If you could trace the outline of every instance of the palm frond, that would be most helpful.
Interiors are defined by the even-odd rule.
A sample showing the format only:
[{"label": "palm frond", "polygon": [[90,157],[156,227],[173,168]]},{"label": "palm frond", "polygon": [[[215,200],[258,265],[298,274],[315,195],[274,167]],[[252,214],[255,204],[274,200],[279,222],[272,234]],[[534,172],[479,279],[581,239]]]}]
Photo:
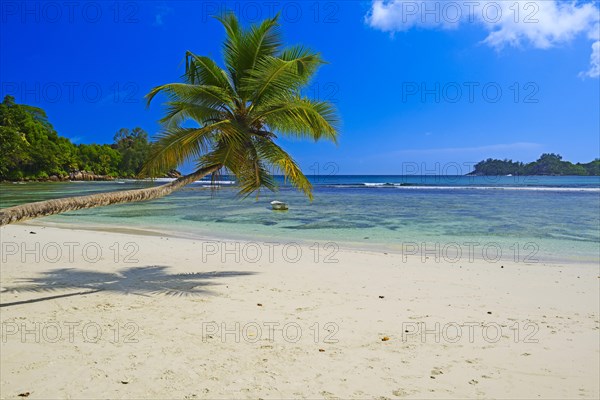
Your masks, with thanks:
[{"label": "palm frond", "polygon": [[205,167],[211,165],[222,165],[227,168],[235,174],[237,164],[242,163],[248,141],[247,131],[242,124],[236,121],[227,120],[219,125],[219,129],[214,138],[213,145],[211,151],[204,154],[198,160],[199,166]]},{"label": "palm frond", "polygon": [[148,106],[157,94],[161,92],[165,93],[171,101],[183,101],[196,104],[207,107],[215,107],[228,110],[235,105],[230,93],[225,89],[218,86],[208,85],[197,85],[182,83],[170,83],[153,88],[146,96]]},{"label": "palm frond", "polygon": [[151,176],[164,172],[169,169],[174,168],[184,162],[192,158],[200,158],[212,147],[212,138],[219,126],[225,124],[227,121],[220,121],[201,128],[184,128],[176,126],[167,128],[157,136],[157,140],[154,145],[148,160],[142,169],[142,175]]},{"label": "palm frond", "polygon": [[164,117],[159,120],[159,122],[167,127],[180,126],[185,120],[192,119],[203,125],[216,122],[221,119],[229,117],[225,112],[215,109],[215,108],[182,101],[172,101],[167,104],[167,111]]},{"label": "palm frond", "polygon": [[282,44],[281,34],[278,22],[279,15],[265,20],[259,25],[255,25],[246,30],[241,26],[236,16],[232,13],[228,13],[216,18],[224,25],[226,32],[226,37],[223,49],[225,62],[235,91],[245,100],[247,96],[242,87],[242,83],[249,71],[253,70],[257,62],[263,58],[269,56],[275,56],[279,50]]},{"label": "palm frond", "polygon": [[242,29],[237,18],[234,13],[228,12],[220,16],[214,17],[221,22],[225,29],[226,33],[226,38],[223,45],[223,52],[225,63],[231,75],[232,79],[235,85],[236,78],[235,74],[236,68],[236,63],[239,56],[242,39]]},{"label": "palm frond", "polygon": [[249,71],[247,78],[243,80],[243,90],[251,94],[252,104],[251,109],[279,100],[299,92],[302,87],[307,84],[314,73],[322,61],[318,54],[304,50],[300,57],[286,60],[278,57],[266,57],[260,60],[252,71]]},{"label": "palm frond", "polygon": [[309,180],[302,172],[300,168],[290,155],[279,146],[272,141],[267,139],[256,140],[255,145],[258,155],[276,168],[278,172],[283,174],[285,179],[290,181],[293,186],[300,190],[311,200],[313,199],[312,190],[312,186]]},{"label": "palm frond", "polygon": [[239,188],[238,195],[243,198],[245,198],[256,192],[257,199],[259,197],[261,188],[266,188],[272,191],[276,190],[276,183],[273,176],[266,168],[263,162],[259,158],[248,159],[240,166],[243,168],[238,168],[236,175],[238,178],[238,184]]},{"label": "palm frond", "polygon": [[213,60],[208,57],[195,55],[195,54],[189,51],[186,54],[186,65],[185,78],[187,83],[194,84],[215,86],[223,88],[233,94],[233,87],[226,72],[217,65]]},{"label": "palm frond", "polygon": [[339,119],[335,109],[331,103],[322,101],[317,101],[296,96],[281,103],[272,105],[261,112],[257,112],[256,120],[264,121],[271,129],[279,132],[287,136],[317,140],[324,138],[337,143]]}]

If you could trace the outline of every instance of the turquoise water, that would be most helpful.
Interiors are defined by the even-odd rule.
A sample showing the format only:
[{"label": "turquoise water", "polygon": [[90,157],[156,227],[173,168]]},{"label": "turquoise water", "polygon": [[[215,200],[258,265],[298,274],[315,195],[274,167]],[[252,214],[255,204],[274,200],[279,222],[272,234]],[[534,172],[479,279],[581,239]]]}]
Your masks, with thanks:
[{"label": "turquoise water", "polygon": [[[311,203],[299,193],[283,185],[278,193],[264,192],[260,198],[237,199],[234,185],[226,184],[214,193],[203,183],[196,183],[167,197],[148,202],[127,204],[78,211],[44,218],[46,222],[91,226],[157,229],[193,237],[220,237],[270,241],[334,242],[343,245],[404,252],[415,243],[422,249],[448,246],[451,251],[459,245],[462,251],[468,250],[480,257],[486,244],[502,252],[503,259],[512,259],[522,262],[527,254],[540,261],[565,260],[585,262],[600,262],[600,177],[537,177],[331,176],[313,177],[315,200]],[[0,206],[4,207],[30,201],[105,191],[139,188],[154,184],[149,182],[128,181],[124,182],[92,182],[1,184]],[[288,202],[291,210],[285,212],[272,212],[269,202],[276,199]]]}]

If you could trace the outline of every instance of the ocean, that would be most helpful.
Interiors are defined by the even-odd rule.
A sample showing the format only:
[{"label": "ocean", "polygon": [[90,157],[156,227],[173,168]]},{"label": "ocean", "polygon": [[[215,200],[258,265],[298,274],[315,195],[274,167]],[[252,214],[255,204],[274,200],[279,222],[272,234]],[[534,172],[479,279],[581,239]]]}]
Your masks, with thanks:
[{"label": "ocean", "polygon": [[[213,192],[206,182],[197,182],[167,197],[146,202],[126,204],[82,210],[43,218],[33,221],[60,225],[82,227],[144,229],[162,233],[195,238],[222,238],[266,242],[297,242],[334,246],[355,247],[368,250],[398,252],[450,260],[461,252],[460,263],[467,259],[508,260],[530,264],[541,262],[569,262],[600,263],[600,177],[513,176],[409,176],[309,176],[313,183],[315,198],[312,202],[279,179],[281,186],[278,192],[262,191],[259,197],[237,198],[234,180],[223,176],[220,188]],[[108,191],[140,188],[162,183],[163,179],[153,182],[123,180],[111,182],[88,182],[0,184],[0,208],[31,201]],[[289,211],[273,212],[269,204],[273,199],[289,203]]]}]

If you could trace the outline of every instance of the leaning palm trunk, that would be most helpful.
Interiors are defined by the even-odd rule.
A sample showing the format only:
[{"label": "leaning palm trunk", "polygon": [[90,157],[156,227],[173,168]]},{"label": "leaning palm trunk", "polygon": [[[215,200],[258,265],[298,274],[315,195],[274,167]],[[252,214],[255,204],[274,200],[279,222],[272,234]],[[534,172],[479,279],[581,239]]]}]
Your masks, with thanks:
[{"label": "leaning palm trunk", "polygon": [[151,188],[111,192],[82,196],[72,197],[29,203],[3,209],[0,209],[0,226],[29,219],[82,209],[116,204],[149,200],[166,196],[176,190],[181,188],[218,170],[221,166],[217,165],[201,169],[191,174],[182,177],[170,183]]}]

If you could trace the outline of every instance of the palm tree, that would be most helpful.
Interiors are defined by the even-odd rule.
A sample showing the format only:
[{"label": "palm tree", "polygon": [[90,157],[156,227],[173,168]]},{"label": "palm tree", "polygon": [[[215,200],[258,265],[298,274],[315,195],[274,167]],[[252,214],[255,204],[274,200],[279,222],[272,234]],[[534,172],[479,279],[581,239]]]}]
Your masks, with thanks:
[{"label": "palm tree", "polygon": [[[23,220],[85,208],[148,200],[164,196],[209,174],[213,183],[224,170],[236,176],[241,196],[248,196],[264,187],[271,190],[277,187],[272,173],[281,173],[294,186],[303,192],[312,200],[312,186],[292,157],[274,142],[279,136],[337,141],[337,116],[334,107],[328,102],[314,100],[301,95],[301,89],[307,85],[323,62],[320,55],[303,46],[283,47],[277,16],[247,28],[243,28],[234,14],[228,13],[218,18],[227,32],[223,50],[225,69],[221,68],[211,58],[196,55],[188,51],[185,58],[185,72],[182,83],[172,83],[156,87],[147,95],[148,105],[157,94],[162,93],[168,97],[166,116],[161,119],[163,128],[142,171],[143,176],[155,176],[188,160],[194,160],[197,167],[195,172],[164,185],[143,189],[112,192],[29,203],[0,210],[0,226]],[[195,122],[196,127],[189,127],[189,121]]]}]

